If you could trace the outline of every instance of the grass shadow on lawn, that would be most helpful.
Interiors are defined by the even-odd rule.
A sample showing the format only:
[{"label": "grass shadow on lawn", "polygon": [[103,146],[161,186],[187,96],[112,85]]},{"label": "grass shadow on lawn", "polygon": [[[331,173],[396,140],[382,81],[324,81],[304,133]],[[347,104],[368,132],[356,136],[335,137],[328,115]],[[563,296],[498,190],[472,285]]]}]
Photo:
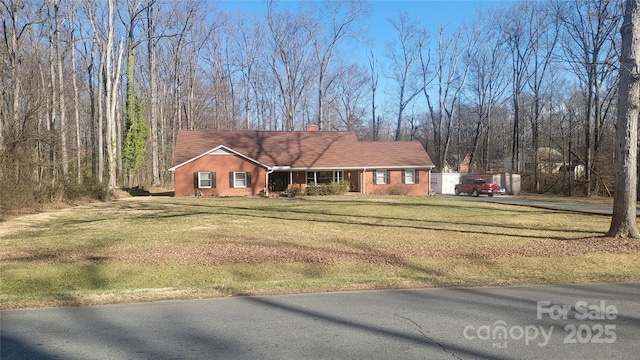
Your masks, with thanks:
[{"label": "grass shadow on lawn", "polygon": [[[503,224],[499,223],[474,223],[467,220],[457,221],[447,221],[416,219],[401,217],[369,215],[344,214],[329,212],[320,213],[306,210],[288,209],[267,209],[225,205],[218,205],[215,213],[233,216],[253,217],[263,219],[325,223],[333,223],[337,224],[376,227],[391,227],[422,230],[445,231],[456,233],[501,236],[515,236],[524,238],[541,239],[568,240],[573,237],[557,236],[516,234],[507,232],[474,230],[467,228],[485,228],[489,227],[499,229],[522,230],[532,231],[529,227]],[[552,232],[574,234],[581,233],[592,236],[593,232],[576,228],[572,229],[546,228],[541,230]],[[165,216],[169,217],[194,216],[207,214],[203,212],[190,213],[186,212],[180,214],[176,213]],[[537,212],[541,215],[548,215],[558,213],[550,210]],[[439,225],[459,226],[459,228],[445,228]],[[148,217],[163,217],[166,215],[150,215]],[[405,222],[402,225],[396,222]]]}]

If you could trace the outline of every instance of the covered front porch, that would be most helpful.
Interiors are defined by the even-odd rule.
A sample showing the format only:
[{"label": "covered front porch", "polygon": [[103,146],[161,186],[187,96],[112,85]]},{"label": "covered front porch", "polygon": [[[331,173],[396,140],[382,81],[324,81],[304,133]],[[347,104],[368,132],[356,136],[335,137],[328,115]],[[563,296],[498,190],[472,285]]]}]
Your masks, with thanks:
[{"label": "covered front porch", "polygon": [[413,167],[359,168],[337,169],[272,169],[267,172],[267,182],[268,186],[267,193],[284,193],[292,185],[297,184],[306,192],[308,186],[326,184],[343,181],[349,183],[349,193],[374,194],[383,195],[387,194],[394,195],[429,195],[431,192],[429,179],[432,166],[418,166]]},{"label": "covered front porch", "polygon": [[282,192],[286,191],[289,186],[293,184],[298,184],[305,190],[308,185],[317,184],[315,185],[326,184],[333,182],[345,181],[349,183],[350,187],[350,192],[361,192],[364,170],[344,169],[346,170],[275,170],[268,173],[268,179],[267,183],[269,187],[269,192],[274,193]]}]

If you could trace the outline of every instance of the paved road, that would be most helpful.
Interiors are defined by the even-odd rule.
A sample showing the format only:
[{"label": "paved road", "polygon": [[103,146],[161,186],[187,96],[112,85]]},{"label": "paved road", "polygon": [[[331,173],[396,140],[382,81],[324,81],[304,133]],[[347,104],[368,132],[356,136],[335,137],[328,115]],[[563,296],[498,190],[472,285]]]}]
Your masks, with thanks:
[{"label": "paved road", "polygon": [[[507,195],[505,196],[498,195],[491,197],[484,196],[474,197],[463,195],[459,196],[451,195],[437,195],[440,197],[453,200],[468,201],[479,201],[490,202],[513,205],[534,207],[539,208],[585,213],[586,213],[612,216],[612,206],[596,205],[562,202],[541,201],[532,199],[524,199]],[[637,212],[640,217],[640,207]]]},{"label": "paved road", "polygon": [[[432,289],[311,294],[263,297],[245,297],[76,308],[1,311],[1,359],[474,359],[637,359],[640,349],[640,283],[615,283],[611,284]],[[593,319],[582,319],[585,314]]]}]

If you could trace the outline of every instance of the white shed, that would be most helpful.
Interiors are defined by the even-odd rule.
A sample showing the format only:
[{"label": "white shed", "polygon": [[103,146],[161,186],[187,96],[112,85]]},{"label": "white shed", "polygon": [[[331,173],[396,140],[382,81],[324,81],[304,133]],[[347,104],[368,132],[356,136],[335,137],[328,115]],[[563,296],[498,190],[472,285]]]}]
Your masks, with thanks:
[{"label": "white shed", "polygon": [[454,189],[456,184],[458,184],[460,180],[460,173],[431,173],[431,193],[440,194],[455,194]]}]

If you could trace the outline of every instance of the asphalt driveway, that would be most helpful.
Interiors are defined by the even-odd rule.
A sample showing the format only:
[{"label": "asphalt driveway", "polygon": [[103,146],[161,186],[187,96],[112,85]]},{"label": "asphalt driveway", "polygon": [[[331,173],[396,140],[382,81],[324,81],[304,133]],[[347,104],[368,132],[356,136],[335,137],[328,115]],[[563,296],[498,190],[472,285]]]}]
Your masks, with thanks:
[{"label": "asphalt driveway", "polygon": [[[439,195],[439,197],[455,200],[466,201],[479,201],[513,205],[557,210],[562,211],[567,211],[611,216],[614,208],[611,206],[584,204],[564,202],[560,201],[556,202],[527,199],[505,195],[496,195],[492,197],[482,196],[474,197],[463,195],[458,196],[452,195]],[[640,217],[640,207],[637,212]]]}]

